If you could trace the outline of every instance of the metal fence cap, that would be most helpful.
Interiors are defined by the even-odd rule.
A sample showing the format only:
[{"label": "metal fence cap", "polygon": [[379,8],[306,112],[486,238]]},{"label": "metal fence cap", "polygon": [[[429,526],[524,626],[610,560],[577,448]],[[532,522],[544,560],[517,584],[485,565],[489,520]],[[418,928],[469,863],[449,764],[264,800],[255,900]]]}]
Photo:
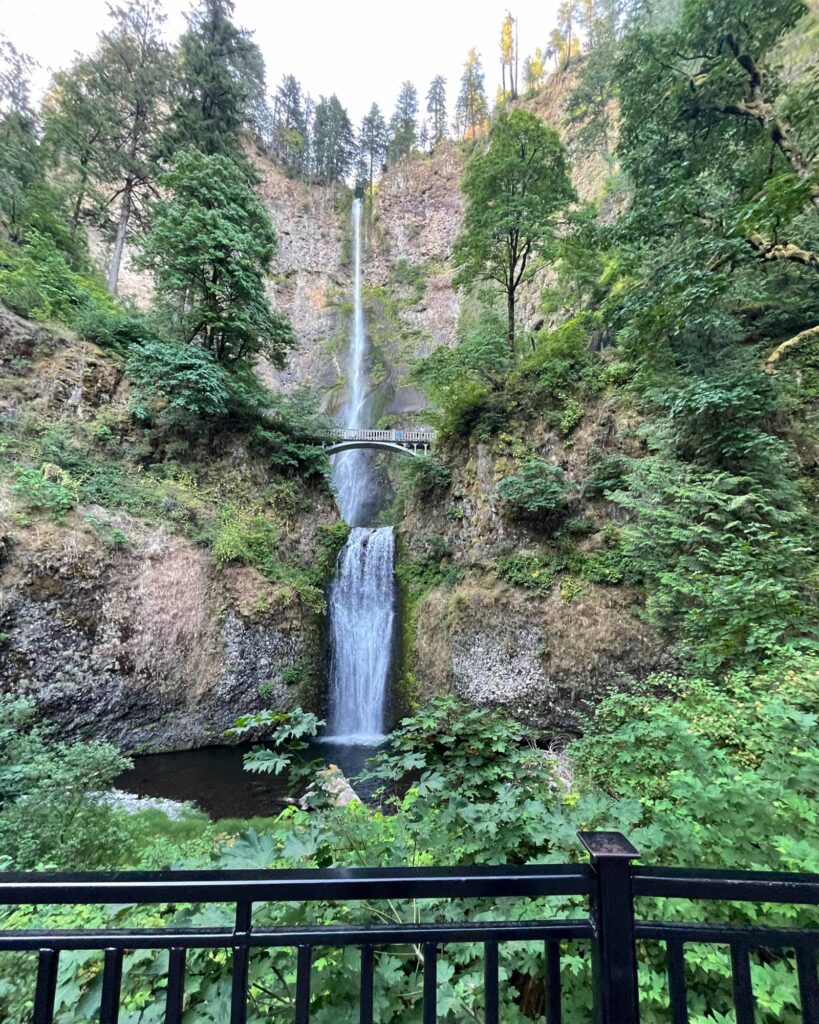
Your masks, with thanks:
[{"label": "metal fence cap", "polygon": [[641,857],[640,853],[634,846],[622,833],[614,831],[577,831],[577,837],[593,859],[607,858],[632,860]]}]

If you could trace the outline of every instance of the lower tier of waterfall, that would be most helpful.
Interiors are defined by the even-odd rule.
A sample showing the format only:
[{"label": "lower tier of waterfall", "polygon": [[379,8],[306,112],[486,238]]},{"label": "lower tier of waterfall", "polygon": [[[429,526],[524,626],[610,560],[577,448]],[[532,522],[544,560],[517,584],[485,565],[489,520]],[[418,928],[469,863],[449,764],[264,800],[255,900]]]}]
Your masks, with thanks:
[{"label": "lower tier of waterfall", "polygon": [[328,731],[336,742],[373,744],[383,738],[386,725],[387,696],[396,612],[396,587],[394,575],[394,535],[391,527],[373,529],[358,527],[351,530],[347,543],[340,554],[329,597],[330,644],[330,673]]}]

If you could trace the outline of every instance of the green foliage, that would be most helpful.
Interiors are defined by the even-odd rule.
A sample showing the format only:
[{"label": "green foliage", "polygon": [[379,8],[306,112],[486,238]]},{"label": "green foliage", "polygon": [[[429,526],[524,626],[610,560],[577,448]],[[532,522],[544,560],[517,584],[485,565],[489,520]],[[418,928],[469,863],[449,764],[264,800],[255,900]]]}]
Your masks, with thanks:
[{"label": "green foliage", "polygon": [[534,519],[542,519],[563,511],[566,506],[571,487],[562,468],[535,457],[529,457],[521,463],[517,473],[503,478],[496,486],[496,491],[512,515],[523,518]]},{"label": "green foliage", "polygon": [[424,497],[428,497],[438,492],[447,490],[451,486],[452,478],[452,472],[450,468],[444,465],[433,456],[423,455],[414,455],[401,460],[402,485],[404,481],[409,488]]},{"label": "green foliage", "polygon": [[286,564],[281,558],[279,552],[279,538],[276,526],[266,514],[228,506],[219,514],[212,540],[212,552],[217,565],[223,566],[231,562],[236,562],[256,568],[268,581],[292,587],[298,594],[305,607],[317,614],[323,613],[326,607],[322,587],[325,581],[326,563],[322,562],[310,572]]},{"label": "green foliage", "polygon": [[453,263],[456,268],[455,286],[472,286],[479,281],[492,281],[505,295],[507,306],[507,336],[512,350],[515,342],[515,298],[518,287],[530,278],[546,258],[555,240],[556,217],[575,197],[568,174],[564,150],[557,133],[530,112],[518,108],[510,113],[501,110],[490,126],[487,149],[477,151],[468,162],[462,183],[467,202],[464,224],[453,251]]},{"label": "green foliage", "polygon": [[67,473],[50,464],[44,464],[39,470],[26,466],[15,466],[12,473],[15,482],[12,488],[13,493],[21,499],[25,508],[49,513],[58,522],[64,522],[66,515],[75,505],[77,498],[76,487]]},{"label": "green foliage", "polygon": [[481,295],[477,305],[464,304],[458,326],[458,345],[451,349],[441,346],[413,367],[412,378],[426,393],[434,405],[436,426],[443,437],[465,437],[474,432],[481,440],[486,440],[501,427],[505,419],[500,391],[510,363],[503,319],[487,295]]},{"label": "green foliage", "polygon": [[149,341],[132,351],[126,369],[126,375],[133,388],[132,407],[137,411],[148,410],[153,399],[162,399],[172,418],[211,416],[223,415],[227,412],[231,394],[231,375],[217,360],[209,350],[181,342]]},{"label": "green foliage", "polygon": [[396,574],[401,582],[411,587],[416,598],[435,586],[454,586],[465,576],[463,568],[451,562],[452,549],[446,539],[441,534],[426,534],[415,557],[401,560],[396,567]]},{"label": "green foliage", "polygon": [[231,365],[262,352],[275,364],[281,366],[285,352],[296,341],[289,323],[271,307],[263,282],[277,248],[277,238],[267,211],[238,166],[225,156],[206,156],[190,148],[176,155],[172,170],[162,177],[161,184],[171,195],[156,202],[151,233],[143,240],[141,264],[155,272],[157,292],[169,309],[180,340],[201,344],[220,364]]},{"label": "green foliage", "polygon": [[549,593],[555,581],[552,562],[549,558],[537,553],[526,553],[520,552],[500,559],[497,564],[496,571],[499,578],[513,585],[518,586],[543,594]]},{"label": "green foliage", "polygon": [[650,586],[646,610],[649,621],[677,638],[681,652],[701,670],[714,671],[727,664],[757,660],[777,653],[786,642],[806,644],[815,633],[817,618],[810,594],[813,559],[805,532],[804,511],[798,491],[783,480],[766,480],[698,467],[659,455],[636,461],[626,491],[615,492],[612,497],[638,516],[635,525],[623,531],[624,555],[638,567]]},{"label": "green foliage", "polygon": [[72,326],[89,306],[109,303],[104,290],[95,280],[72,269],[66,254],[60,250],[51,237],[32,229],[27,234],[25,242],[21,247],[0,247],[0,299],[13,310],[23,316],[40,320],[58,319]]},{"label": "green foliage", "polygon": [[36,708],[27,700],[0,696],[0,862],[5,858],[17,870],[52,868],[63,870],[89,869],[107,861],[110,848],[123,843],[122,821],[98,796],[129,763],[113,746],[102,743],[67,743],[56,739],[36,720]]},{"label": "green foliage", "polygon": [[188,28],[180,42],[180,100],[174,115],[169,145],[174,151],[191,145],[206,155],[218,154],[242,161],[241,134],[250,119],[252,109],[264,95],[264,63],[261,53],[250,32],[236,26],[231,19],[233,8],[232,0],[199,0],[189,15]]}]

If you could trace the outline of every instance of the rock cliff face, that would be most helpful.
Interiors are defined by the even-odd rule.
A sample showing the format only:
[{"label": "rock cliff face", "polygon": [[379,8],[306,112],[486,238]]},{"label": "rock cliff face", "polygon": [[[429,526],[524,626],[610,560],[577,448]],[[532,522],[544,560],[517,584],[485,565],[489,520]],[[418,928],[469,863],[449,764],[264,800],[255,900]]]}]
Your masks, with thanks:
[{"label": "rock cliff face", "polygon": [[[465,450],[448,453],[453,483],[446,489],[409,498],[400,527],[407,559],[422,562],[432,548],[445,554],[445,564],[458,574],[456,582],[437,585],[422,595],[414,611],[414,627],[410,638],[412,669],[422,694],[447,689],[480,706],[503,708],[550,732],[575,733],[582,727],[582,718],[609,689],[624,687],[657,671],[675,670],[675,662],[655,632],[639,620],[640,592],[624,585],[604,586],[561,573],[551,586],[526,590],[500,581],[496,565],[505,557],[539,555],[559,562],[567,540],[554,536],[548,524],[533,525],[509,517],[496,493],[497,482],[515,469],[511,437],[508,444],[496,439],[493,444],[475,442]],[[601,545],[602,530],[615,524],[621,513],[606,501],[583,498],[590,452],[636,454],[639,445],[630,416],[605,399],[589,407],[569,443],[556,431],[538,423],[526,443],[538,456],[563,469],[574,493],[567,515],[587,524],[587,537],[573,543],[579,553],[593,554]]]},{"label": "rock cliff face", "polygon": [[[179,526],[214,514],[219,505],[185,482],[197,501],[186,509],[172,487],[157,498],[153,521],[125,511],[114,497],[105,506],[82,500],[61,516],[30,510],[13,475],[0,474],[0,692],[30,695],[66,736],[94,736],[111,740],[124,749],[184,749],[220,741],[239,713],[267,707],[282,710],[310,700],[322,674],[321,617],[305,606],[292,585],[270,583],[254,568],[233,564],[218,569],[209,548],[190,539]],[[119,366],[96,347],[5,313],[0,314],[0,436],[12,445],[34,444],[45,429],[53,431],[53,444],[74,445],[84,438],[90,446],[76,452],[92,461],[99,439],[129,420],[123,411],[127,396]],[[318,547],[317,529],[337,519],[332,499],[325,491],[315,490],[280,535],[281,556],[309,564]],[[240,445],[229,441],[208,449],[209,470],[219,482],[214,492],[216,502],[230,501],[230,473],[246,474],[252,458]],[[83,468],[70,480],[55,466],[43,463],[35,477],[70,491],[82,484]],[[109,438],[104,467],[139,475],[146,467],[138,461],[118,462]],[[119,449],[138,448],[137,437],[123,434]],[[264,470],[260,467],[258,487],[264,485]]]},{"label": "rock cliff face", "polygon": [[133,532],[133,547],[125,554],[110,554],[79,526],[33,535],[25,530],[13,544],[3,574],[0,595],[0,622],[6,638],[0,649],[0,675],[4,690],[33,696],[43,714],[59,725],[65,735],[105,738],[128,750],[186,749],[223,741],[224,730],[233,725],[238,713],[267,707],[285,711],[297,700],[294,688],[285,684],[288,669],[313,657],[319,641],[316,618],[305,613],[292,590],[276,591],[251,569],[237,567],[217,573],[207,554],[180,539],[121,521],[121,526]]}]

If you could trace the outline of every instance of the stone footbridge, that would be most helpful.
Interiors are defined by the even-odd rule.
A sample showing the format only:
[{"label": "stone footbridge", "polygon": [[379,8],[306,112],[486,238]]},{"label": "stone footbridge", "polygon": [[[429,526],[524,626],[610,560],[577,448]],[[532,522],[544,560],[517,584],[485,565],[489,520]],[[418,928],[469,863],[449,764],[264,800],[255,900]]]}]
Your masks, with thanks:
[{"label": "stone footbridge", "polygon": [[371,449],[394,452],[416,454],[426,454],[435,439],[435,432],[428,429],[400,429],[386,430],[347,428],[339,427],[330,434],[323,446],[328,456],[355,449]]}]

